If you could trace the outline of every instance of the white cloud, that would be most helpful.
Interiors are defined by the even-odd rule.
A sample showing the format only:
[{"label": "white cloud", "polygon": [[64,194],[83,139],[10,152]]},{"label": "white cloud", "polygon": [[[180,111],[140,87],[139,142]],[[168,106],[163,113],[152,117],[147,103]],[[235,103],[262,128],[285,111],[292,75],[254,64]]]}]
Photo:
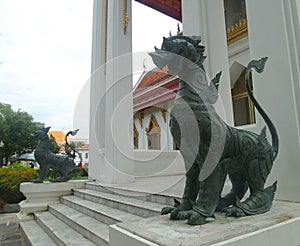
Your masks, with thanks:
[{"label": "white cloud", "polygon": [[[90,75],[92,27],[93,0],[54,0],[50,1],[32,0],[0,0],[0,101],[10,104],[16,109],[21,109],[32,115],[36,121],[41,121],[55,129],[62,129],[66,131],[72,128],[74,109],[77,98]],[[170,29],[174,35],[177,29],[177,21],[161,14],[133,0],[133,52],[146,51],[153,51],[153,45],[160,46],[163,36],[168,36]],[[142,70],[143,58],[139,61]],[[88,119],[85,119],[85,126],[88,126]],[[89,118],[85,111],[84,118]],[[84,99],[88,93],[84,92]],[[84,107],[81,107],[80,111],[84,111]],[[89,103],[84,104],[87,108]]]},{"label": "white cloud", "polygon": [[16,109],[21,108],[34,116],[35,120],[44,122],[48,125],[52,125],[54,129],[72,128],[73,112],[77,96],[90,75],[91,37],[92,25],[92,0],[54,0],[50,1],[30,0],[25,1],[19,0],[2,0],[0,4],[0,41],[0,88],[0,101],[11,104]]}]

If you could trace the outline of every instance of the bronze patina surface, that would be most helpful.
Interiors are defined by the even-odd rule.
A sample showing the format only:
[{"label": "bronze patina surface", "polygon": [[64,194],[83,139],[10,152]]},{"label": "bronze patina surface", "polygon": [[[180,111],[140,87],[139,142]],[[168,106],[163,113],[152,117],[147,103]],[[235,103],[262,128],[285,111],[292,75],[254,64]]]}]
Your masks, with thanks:
[{"label": "bronze patina surface", "polygon": [[[272,144],[269,143],[266,137],[266,127],[263,128],[260,134],[235,128],[226,124],[216,112],[214,106],[218,98],[218,92],[220,73],[209,83],[203,65],[205,47],[199,44],[202,40],[198,37],[172,36],[164,39],[161,48],[150,54],[156,66],[160,68],[168,66],[169,73],[179,77],[179,87],[171,113],[170,124],[171,133],[185,161],[186,173],[186,181],[185,188],[181,203],[176,201],[174,207],[167,207],[162,209],[162,214],[170,213],[170,218],[175,220],[182,219],[188,219],[188,224],[195,225],[206,223],[207,218],[213,217],[215,211],[223,211],[228,216],[238,217],[263,213],[270,210],[276,189],[276,181],[272,186],[265,188],[265,183],[278,152],[279,141],[275,126],[256,100],[251,92],[249,84],[249,75],[254,68],[259,74],[263,71],[267,58],[250,61],[246,71],[246,86],[250,98],[267,125],[272,137]],[[227,173],[232,183],[232,190],[224,197],[220,197]],[[242,202],[241,201],[248,189],[250,189],[250,196]]]}]

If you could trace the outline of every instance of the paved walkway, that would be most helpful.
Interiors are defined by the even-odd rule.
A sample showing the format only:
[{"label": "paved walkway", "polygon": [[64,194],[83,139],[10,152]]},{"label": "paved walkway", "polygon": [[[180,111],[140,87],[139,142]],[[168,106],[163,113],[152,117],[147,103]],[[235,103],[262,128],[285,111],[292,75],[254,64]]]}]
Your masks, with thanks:
[{"label": "paved walkway", "polygon": [[27,246],[27,244],[25,241],[24,237],[21,232],[21,231],[16,222],[17,221],[16,214],[12,213],[8,214],[0,214],[0,245],[3,246]]}]

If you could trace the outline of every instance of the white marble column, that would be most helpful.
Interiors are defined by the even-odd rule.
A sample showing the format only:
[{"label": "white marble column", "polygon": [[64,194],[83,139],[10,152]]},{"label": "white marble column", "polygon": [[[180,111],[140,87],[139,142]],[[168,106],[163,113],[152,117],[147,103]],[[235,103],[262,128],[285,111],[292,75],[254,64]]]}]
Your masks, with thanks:
[{"label": "white marble column", "polygon": [[[96,111],[99,99],[103,96],[106,87],[104,82],[105,78],[103,69],[102,69],[106,59],[104,51],[105,49],[105,37],[104,33],[106,28],[106,0],[94,0],[93,15],[93,24],[92,47],[91,75],[90,100],[90,119],[89,142],[89,176],[91,179],[98,180],[102,177],[103,179],[104,161],[103,157],[100,153],[100,148],[104,148],[104,139],[99,137],[104,134],[104,128],[100,129],[100,125],[104,125],[104,118],[96,117]],[[98,145],[98,138],[101,141]]]},{"label": "white marble column", "polygon": [[[113,183],[130,182],[134,180],[133,176],[126,174],[131,173],[132,165],[127,157],[132,155],[133,150],[132,141],[132,124],[131,120],[133,115],[132,108],[132,58],[131,53],[132,49],[131,44],[132,33],[131,24],[131,0],[122,1],[94,0],[93,32],[92,68],[91,87],[90,130],[90,163],[89,174],[90,178],[104,182]],[[124,10],[128,12],[129,21],[125,33],[124,28]]]},{"label": "white marble column", "polygon": [[[299,14],[300,4],[299,0],[247,0],[246,3],[248,23],[250,51],[250,55],[254,60],[264,56],[269,56],[263,75],[254,74],[254,94],[273,121],[279,133],[279,154],[274,164],[269,181],[278,180],[278,190],[276,194],[277,199],[291,200],[300,202],[300,181],[299,177],[300,169],[300,81],[300,35]],[[257,128],[260,130],[265,124],[260,117],[257,121]]]},{"label": "white marble column", "polygon": [[183,34],[187,36],[192,35],[198,35],[202,37],[202,42],[206,49],[207,58],[205,64],[206,71],[211,79],[220,71],[222,72],[219,91],[221,100],[218,101],[216,107],[218,112],[228,124],[233,125],[233,118],[230,81],[228,58],[225,24],[223,0],[191,0],[187,1],[182,1]]}]

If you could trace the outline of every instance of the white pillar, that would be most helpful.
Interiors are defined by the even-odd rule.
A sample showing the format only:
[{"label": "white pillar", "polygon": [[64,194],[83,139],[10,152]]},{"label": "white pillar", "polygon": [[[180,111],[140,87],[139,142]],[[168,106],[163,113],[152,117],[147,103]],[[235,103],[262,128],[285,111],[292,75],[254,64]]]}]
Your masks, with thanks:
[{"label": "white pillar", "polygon": [[133,148],[132,141],[132,118],[133,114],[132,109],[132,58],[131,53],[132,49],[131,45],[132,31],[130,18],[127,28],[126,33],[124,33],[124,2],[127,2],[127,10],[129,18],[131,17],[131,0],[122,1],[94,0],[93,32],[92,69],[91,85],[90,132],[90,163],[89,176],[93,179],[109,183],[114,183],[129,182],[134,180],[133,176],[125,174],[131,172],[132,165],[127,157],[132,155]]},{"label": "white pillar", "polygon": [[[182,8],[183,30],[184,35],[188,36],[191,35],[198,35],[202,37],[202,43],[206,48],[207,60],[205,63],[206,70],[211,79],[221,70],[222,74],[219,89],[221,102],[217,102],[216,108],[218,112],[228,124],[233,125],[233,118],[230,81],[228,58],[225,24],[223,0],[190,0],[188,1],[182,1]],[[224,110],[219,107],[222,102]]]},{"label": "white pillar", "polygon": [[[89,142],[89,177],[94,180],[98,180],[103,177],[104,164],[102,156],[100,154],[100,148],[104,148],[104,139],[98,136],[103,136],[104,132],[104,128],[100,129],[100,125],[104,125],[104,118],[96,117],[96,111],[99,99],[102,97],[106,87],[104,82],[105,78],[103,69],[98,69],[104,64],[106,59],[104,51],[105,49],[105,35],[103,35],[105,29],[106,23],[105,17],[106,15],[106,7],[105,0],[94,0],[93,15],[93,21],[92,50],[91,73],[90,101],[90,119]],[[98,146],[98,138],[101,141]]]},{"label": "white pillar", "polygon": [[[299,177],[300,169],[300,124],[300,61],[300,47],[299,0],[246,0],[250,50],[250,55],[254,60],[264,56],[269,56],[263,75],[254,74],[254,89],[255,95],[274,123],[277,128],[279,135],[279,154],[274,164],[269,181],[278,180],[278,190],[276,194],[277,199],[291,200],[300,202],[300,181]],[[256,126],[261,129],[265,123],[260,118]]]}]

